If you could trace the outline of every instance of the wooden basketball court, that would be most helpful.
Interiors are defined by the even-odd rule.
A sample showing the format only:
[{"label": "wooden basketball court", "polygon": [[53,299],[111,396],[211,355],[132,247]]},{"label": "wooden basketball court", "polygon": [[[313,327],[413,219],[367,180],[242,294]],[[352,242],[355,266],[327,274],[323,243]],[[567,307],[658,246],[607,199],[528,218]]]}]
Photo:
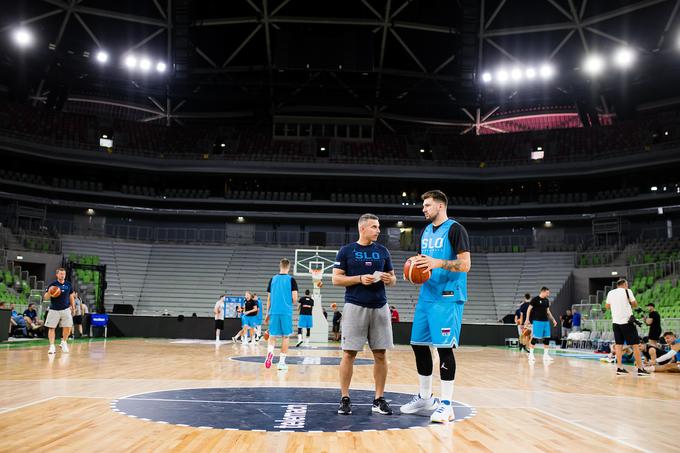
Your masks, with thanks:
[{"label": "wooden basketball court", "polygon": [[[301,365],[290,364],[287,373],[265,368],[261,363],[232,360],[241,356],[263,356],[265,347],[191,341],[118,339],[105,341],[79,341],[72,344],[71,353],[48,357],[46,347],[0,348],[2,386],[0,392],[0,451],[227,451],[336,452],[359,451],[431,452],[460,451],[677,451],[676,431],[680,404],[680,380],[677,375],[659,374],[646,379],[614,376],[614,366],[592,360],[558,357],[547,366],[539,358],[533,366],[519,352],[498,348],[464,347],[457,351],[458,370],[454,398],[470,416],[447,425],[337,432],[327,428],[343,424],[349,416],[336,415],[338,366],[319,364],[321,357],[331,361],[341,356],[338,349],[291,349],[289,358],[306,357]],[[190,395],[193,389],[206,389],[208,393],[227,389],[230,395],[243,395],[245,400],[259,393],[258,388],[280,388],[279,400],[292,391],[312,394],[317,388],[333,399],[319,403],[324,415],[306,419],[308,431],[314,431],[315,423],[323,423],[323,432],[280,432],[248,425],[248,419],[259,420],[270,415],[263,409],[236,401],[190,401],[195,414],[203,416],[212,409],[225,418],[227,426],[180,426],[160,418],[189,416],[193,413],[160,413],[156,420],[120,410],[126,396],[180,389]],[[418,391],[413,355],[409,347],[399,346],[391,355],[387,391],[408,394]],[[355,366],[352,389],[372,389],[372,365]],[[158,397],[134,400],[142,412],[160,401],[175,405],[184,400]],[[233,421],[235,428],[228,426],[236,408],[249,414]],[[369,413],[366,420],[378,420],[384,416]],[[365,413],[365,406],[356,406],[355,413]],[[370,353],[364,352],[358,357],[370,360]],[[438,379],[435,375],[434,390],[438,393]]]}]

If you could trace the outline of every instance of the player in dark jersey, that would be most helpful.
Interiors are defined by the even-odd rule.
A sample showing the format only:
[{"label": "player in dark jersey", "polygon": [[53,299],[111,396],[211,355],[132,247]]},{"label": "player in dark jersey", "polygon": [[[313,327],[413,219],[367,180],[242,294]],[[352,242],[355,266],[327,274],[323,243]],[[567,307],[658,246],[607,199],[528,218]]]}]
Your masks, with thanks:
[{"label": "player in dark jersey", "polygon": [[551,336],[551,332],[550,321],[555,328],[558,325],[550,310],[550,301],[548,298],[550,294],[550,290],[546,287],[542,287],[539,294],[531,299],[527,313],[527,318],[524,325],[527,327],[531,324],[532,328],[532,336],[528,358],[530,362],[535,361],[534,350],[536,343],[541,339],[544,351],[543,358],[543,362],[549,362],[553,360],[549,353],[549,344]]},{"label": "player in dark jersey", "polygon": [[301,346],[303,342],[302,329],[306,327],[306,337],[304,341],[306,346],[308,346],[313,325],[313,318],[312,313],[314,304],[314,300],[310,296],[310,291],[306,290],[304,296],[300,298],[298,302],[300,307],[298,322],[298,334],[297,336],[298,340],[296,347]]}]

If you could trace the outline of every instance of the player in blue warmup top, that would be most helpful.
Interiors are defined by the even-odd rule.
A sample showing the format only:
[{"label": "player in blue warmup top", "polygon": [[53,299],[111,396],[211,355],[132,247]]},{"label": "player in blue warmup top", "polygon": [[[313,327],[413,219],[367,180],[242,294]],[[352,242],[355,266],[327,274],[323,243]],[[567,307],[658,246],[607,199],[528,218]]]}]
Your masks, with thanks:
[{"label": "player in blue warmup top", "polygon": [[345,303],[342,315],[342,340],[341,345],[343,352],[340,368],[341,401],[338,413],[346,416],[352,413],[349,391],[353,370],[353,365],[357,352],[362,351],[367,340],[374,357],[375,396],[371,411],[385,415],[392,415],[392,410],[384,397],[384,390],[387,374],[386,349],[393,349],[393,338],[390,312],[387,303],[385,287],[397,284],[388,249],[376,242],[380,232],[379,218],[372,214],[364,214],[358,219],[359,240],[341,248],[337,254],[332,278],[333,285],[345,287]]},{"label": "player in blue warmup top", "polygon": [[[458,346],[464,305],[467,300],[467,274],[471,266],[469,237],[464,227],[454,220],[447,218],[447,196],[437,189],[422,194],[424,216],[430,223],[423,231],[419,245],[419,253],[415,263],[418,268],[431,270],[431,276],[421,287],[414,317],[411,336],[411,343],[415,356],[419,380],[419,394],[415,395],[411,401],[401,407],[401,413],[429,415],[432,422],[442,423],[453,421],[455,417],[451,402],[454,384],[456,365],[453,349]],[[430,346],[436,347],[440,361],[441,398],[438,403],[432,392],[432,378],[433,364]]]},{"label": "player in blue warmup top", "polygon": [[298,296],[298,288],[297,283],[293,277],[289,275],[290,263],[288,259],[284,258],[280,260],[280,272],[270,279],[267,290],[267,301],[265,313],[265,322],[269,320],[269,335],[267,354],[265,362],[265,367],[270,368],[272,363],[274,350],[276,345],[276,337],[281,337],[282,341],[281,352],[277,369],[283,371],[287,370],[287,366],[285,362],[289,344],[289,337],[292,333],[293,325],[292,319],[293,309],[293,304],[296,303]]}]

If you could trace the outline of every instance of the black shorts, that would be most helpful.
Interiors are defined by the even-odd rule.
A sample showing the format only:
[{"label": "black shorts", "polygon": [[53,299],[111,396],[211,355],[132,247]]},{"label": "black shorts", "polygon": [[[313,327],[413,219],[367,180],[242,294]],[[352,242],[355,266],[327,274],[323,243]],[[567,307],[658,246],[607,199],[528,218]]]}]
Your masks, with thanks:
[{"label": "black shorts", "polygon": [[218,330],[224,330],[224,320],[220,320],[222,319],[218,320],[215,320],[215,329]]},{"label": "black shorts", "polygon": [[337,323],[334,322],[332,326],[332,331],[336,333],[340,332],[340,324],[339,322]]},{"label": "black shorts", "polygon": [[73,321],[74,325],[82,325],[83,317],[82,315],[76,315],[78,316],[73,316]]},{"label": "black shorts", "polygon": [[648,336],[649,340],[651,340],[658,341],[661,335],[661,330],[659,329],[650,329]]},{"label": "black shorts", "polygon": [[636,326],[631,323],[623,324],[619,324],[613,323],[613,329],[615,344],[619,345],[623,345],[625,341],[625,343],[630,346],[638,344],[640,340],[638,335]]}]

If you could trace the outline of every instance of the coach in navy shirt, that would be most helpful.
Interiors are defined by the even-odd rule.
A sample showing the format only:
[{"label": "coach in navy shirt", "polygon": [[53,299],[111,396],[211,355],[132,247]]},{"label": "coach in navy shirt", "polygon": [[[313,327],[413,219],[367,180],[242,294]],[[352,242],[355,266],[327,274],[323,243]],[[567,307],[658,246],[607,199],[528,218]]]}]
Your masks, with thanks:
[{"label": "coach in navy shirt", "polygon": [[[50,306],[45,325],[48,329],[48,338],[50,344],[48,354],[54,354],[56,351],[54,343],[55,341],[55,330],[57,326],[61,324],[62,330],[62,340],[60,345],[62,352],[67,353],[69,352],[67,341],[73,326],[73,316],[75,308],[74,294],[71,282],[65,280],[66,272],[62,267],[56,270],[56,280],[49,284],[43,298],[45,300],[50,300]],[[58,294],[51,293],[51,289],[57,287],[59,290]]]},{"label": "coach in navy shirt", "polygon": [[372,214],[364,214],[358,220],[359,240],[341,248],[337,255],[333,271],[332,281],[334,285],[345,287],[345,303],[342,315],[342,342],[343,356],[340,366],[340,380],[342,397],[338,414],[351,415],[351,405],[349,395],[354,360],[358,351],[362,350],[367,340],[374,357],[375,397],[371,411],[391,416],[392,410],[383,396],[387,373],[386,350],[393,348],[391,317],[387,302],[385,287],[396,284],[396,277],[394,273],[389,252],[385,247],[375,242],[380,234],[379,218]]}]

